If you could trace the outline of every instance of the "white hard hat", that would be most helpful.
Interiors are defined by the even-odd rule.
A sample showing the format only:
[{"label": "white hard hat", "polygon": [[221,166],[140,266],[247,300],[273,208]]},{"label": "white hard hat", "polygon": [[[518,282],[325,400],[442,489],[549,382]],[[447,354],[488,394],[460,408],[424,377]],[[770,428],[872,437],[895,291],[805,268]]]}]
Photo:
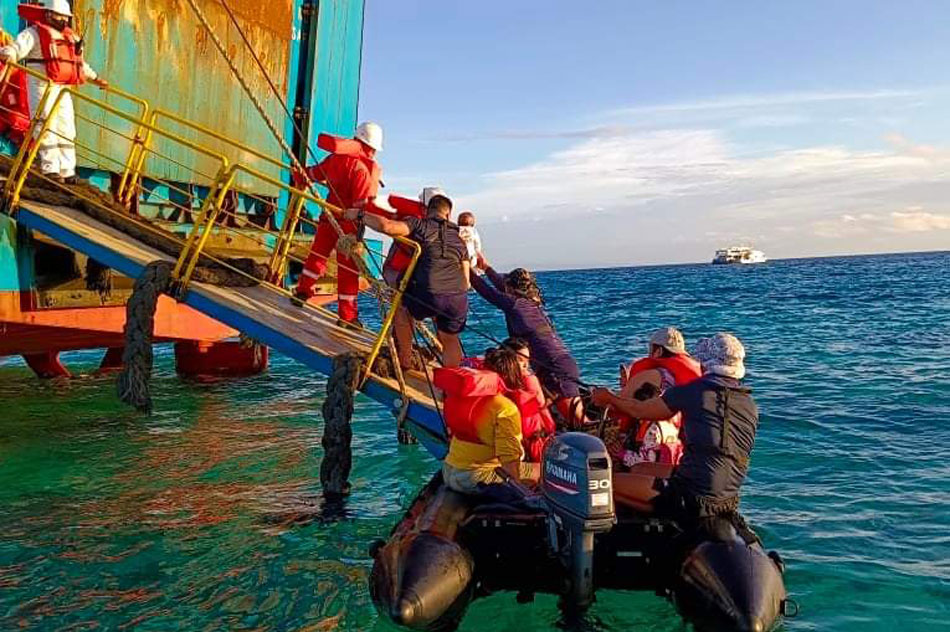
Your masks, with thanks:
[{"label": "white hard hat", "polygon": [[377,151],[382,151],[383,145],[383,132],[381,126],[373,122],[363,122],[358,125],[354,137],[367,145]]},{"label": "white hard hat", "polygon": [[68,0],[51,0],[47,10],[57,14],[69,17],[74,17]]},{"label": "white hard hat", "polygon": [[419,199],[426,208],[429,203],[434,197],[441,196],[451,201],[447,194],[439,186],[432,186],[423,188],[419,196]]}]

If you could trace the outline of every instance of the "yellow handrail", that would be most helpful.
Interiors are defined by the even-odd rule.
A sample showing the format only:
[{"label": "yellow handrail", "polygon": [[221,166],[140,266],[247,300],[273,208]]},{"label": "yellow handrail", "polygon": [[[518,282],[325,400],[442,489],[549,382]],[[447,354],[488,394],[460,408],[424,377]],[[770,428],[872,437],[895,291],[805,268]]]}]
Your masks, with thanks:
[{"label": "yellow handrail", "polygon": [[[90,103],[120,118],[135,124],[149,133],[157,134],[222,163],[219,174],[227,169],[228,161],[226,157],[189,140],[153,126],[104,102],[76,91],[71,88],[64,88],[57,96],[46,118],[35,115],[31,127],[31,136],[37,140],[31,143],[24,143],[18,154],[18,159],[11,172],[5,193],[11,207],[15,207],[19,200],[19,196],[31,166],[38,152],[41,137],[49,131],[50,124],[65,95],[69,94],[75,96],[78,100]],[[49,97],[49,89],[44,94],[44,101]],[[37,124],[41,122],[39,132],[36,133]],[[41,101],[41,106],[46,104]]]},{"label": "yellow handrail", "polygon": [[[390,308],[383,322],[378,336],[366,360],[366,365],[359,385],[361,389],[369,377],[374,363],[380,352],[400,306],[404,295],[421,253],[421,244],[401,237],[394,237],[394,241],[407,245],[413,250],[411,261],[403,275],[392,299]],[[399,358],[392,358],[393,362],[398,364]]]},{"label": "yellow handrail", "polygon": [[[87,117],[81,118],[130,140],[132,146],[124,161],[114,160],[116,164],[123,164],[123,171],[115,199],[128,201],[135,194],[149,153],[170,160],[151,148],[150,144],[157,135],[211,159],[219,165],[186,240],[175,237],[182,246],[173,271],[179,298],[185,293],[202,256],[217,258],[203,253],[230,192],[244,188],[235,185],[241,173],[289,194],[289,203],[280,231],[265,231],[276,237],[268,263],[268,277],[261,285],[284,293],[288,291],[277,285],[285,272],[296,232],[308,202],[338,217],[343,211],[310,191],[299,189],[253,167],[228,159],[226,155],[174,132],[162,125],[161,120],[171,121],[198,132],[283,170],[290,170],[290,166],[262,152],[216,131],[165,110],[152,110],[147,101],[113,87],[105,89],[138,105],[138,115],[127,112],[101,100],[79,92],[76,87],[64,87],[54,99],[47,116],[42,116],[51,97],[50,82],[41,74],[23,66],[9,65],[0,76],[1,86],[14,66],[46,82],[46,88],[31,121],[29,136],[34,142],[24,143],[18,152],[3,192],[10,209],[15,209],[30,171],[39,151],[39,140],[46,134],[56,134],[51,129],[52,121],[66,94],[132,124],[135,130],[133,136]],[[388,312],[381,303],[384,314],[380,330],[374,338],[367,336],[364,341],[372,343],[360,384],[361,388],[371,374],[374,363],[391,333],[397,312],[400,308],[408,283],[421,255],[421,245],[397,236],[393,240],[411,249],[413,255],[398,287],[392,289]],[[383,283],[367,272],[362,264],[364,276],[379,289]],[[327,308],[315,307],[321,314],[333,315]],[[222,265],[236,269],[222,261]]]}]

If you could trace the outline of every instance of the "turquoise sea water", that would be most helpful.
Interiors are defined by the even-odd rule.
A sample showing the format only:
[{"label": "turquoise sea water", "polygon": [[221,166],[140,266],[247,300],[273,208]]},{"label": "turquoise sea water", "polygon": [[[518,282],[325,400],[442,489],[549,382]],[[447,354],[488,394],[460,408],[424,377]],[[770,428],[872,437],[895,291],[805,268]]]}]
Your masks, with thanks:
[{"label": "turquoise sea water", "polygon": [[[397,446],[392,418],[375,404],[361,399],[355,417],[353,494],[341,512],[322,507],[316,480],[321,456],[319,405],[325,382],[289,360],[276,356],[267,374],[243,380],[198,383],[179,380],[174,374],[170,350],[160,350],[153,384],[158,410],[147,418],[119,406],[110,376],[41,382],[16,360],[0,360],[0,630],[332,630],[391,629],[376,616],[367,591],[368,543],[385,536],[437,464],[418,447]],[[753,267],[680,266],[549,273],[541,275],[551,311],[589,381],[614,382],[619,363],[641,353],[649,330],[670,324],[682,327],[689,340],[720,330],[732,330],[748,344],[749,380],[764,414],[743,503],[746,514],[770,548],[780,550],[788,563],[787,586],[803,611],[785,630],[950,630],[950,253],[769,262]],[[671,605],[651,594],[601,592],[589,618],[591,630],[684,631]],[[473,603],[462,630],[545,630],[558,627],[558,612],[550,596],[520,607],[509,593]],[[502,320],[476,298],[472,322],[501,334]],[[64,356],[73,369],[94,370],[100,354],[76,353]],[[485,344],[470,336],[469,351]]]}]

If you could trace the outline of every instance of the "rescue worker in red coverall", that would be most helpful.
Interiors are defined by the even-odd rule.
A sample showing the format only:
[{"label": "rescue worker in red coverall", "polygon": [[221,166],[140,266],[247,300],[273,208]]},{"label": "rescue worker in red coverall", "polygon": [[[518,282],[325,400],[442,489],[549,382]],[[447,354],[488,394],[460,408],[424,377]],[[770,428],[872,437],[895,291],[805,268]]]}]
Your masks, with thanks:
[{"label": "rescue worker in red coverall", "polygon": [[[383,140],[382,128],[374,122],[363,122],[358,126],[353,139],[359,141],[360,151],[356,153],[332,153],[319,164],[307,168],[307,174],[311,180],[327,186],[329,203],[342,209],[364,208],[377,196],[381,171],[375,161],[375,153],[382,150]],[[295,291],[296,298],[301,302],[313,297],[315,284],[326,271],[330,254],[335,250],[339,235],[328,219],[325,211],[320,217],[315,237]],[[338,251],[337,256],[338,274],[337,283],[339,324],[352,328],[363,328],[358,318],[357,300],[359,288],[359,270],[349,257]],[[355,234],[359,228],[356,222],[337,217],[338,224],[345,235]],[[301,174],[295,174],[295,183],[303,185]]]}]

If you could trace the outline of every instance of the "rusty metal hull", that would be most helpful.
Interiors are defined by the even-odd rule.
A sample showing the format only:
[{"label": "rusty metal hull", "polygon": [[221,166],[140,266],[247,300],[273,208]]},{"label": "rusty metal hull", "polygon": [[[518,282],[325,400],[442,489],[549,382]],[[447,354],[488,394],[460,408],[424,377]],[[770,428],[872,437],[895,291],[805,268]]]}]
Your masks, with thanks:
[{"label": "rusty metal hull", "polygon": [[[187,3],[182,0],[74,0],[79,29],[85,33],[87,61],[116,86],[147,99],[154,108],[170,111],[242,142],[276,158],[282,158],[280,148]],[[362,37],[363,0],[322,0],[316,4],[301,0],[227,0],[254,50],[291,110],[299,106],[307,140],[322,131],[350,134],[356,124]],[[287,141],[293,140],[293,126],[219,1],[198,0],[202,9],[273,121],[285,131]],[[150,176],[182,182],[201,180],[194,172],[213,173],[212,165],[201,164],[202,159],[176,145],[158,143],[157,150],[169,159],[148,161],[145,172]],[[128,139],[79,118],[79,138],[108,156],[123,156],[129,149]],[[279,176],[274,166],[248,155],[234,155],[234,150],[192,131],[181,129],[182,134],[271,175]],[[101,169],[104,164],[87,161],[84,166]],[[125,107],[118,99],[113,105]]]}]

